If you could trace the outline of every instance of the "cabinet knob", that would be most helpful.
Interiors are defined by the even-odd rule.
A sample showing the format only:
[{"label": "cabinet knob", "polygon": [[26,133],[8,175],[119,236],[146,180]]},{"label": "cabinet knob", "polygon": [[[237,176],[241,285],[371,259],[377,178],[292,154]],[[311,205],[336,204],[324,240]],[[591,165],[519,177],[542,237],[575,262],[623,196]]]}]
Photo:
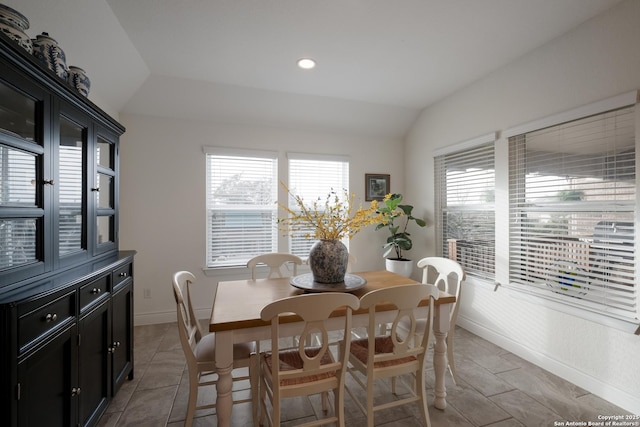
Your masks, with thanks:
[{"label": "cabinet knob", "polygon": [[93,288],[91,292],[93,294],[100,294],[102,292],[100,288]]},{"label": "cabinet knob", "polygon": [[44,321],[49,322],[56,321],[57,319],[57,314],[53,313],[48,313],[45,317]]},{"label": "cabinet knob", "polygon": [[74,396],[80,395],[81,391],[81,389],[80,387],[74,388],[76,387],[72,388],[71,395]]},{"label": "cabinet knob", "polygon": [[117,341],[113,343],[113,347],[116,348],[120,346],[122,344],[118,341]]},{"label": "cabinet knob", "polygon": [[119,272],[119,277],[126,277],[129,275],[125,272],[121,272],[120,274]]},{"label": "cabinet knob", "polygon": [[54,185],[55,183],[56,182],[52,179],[50,180],[45,180],[42,182],[46,185]]}]

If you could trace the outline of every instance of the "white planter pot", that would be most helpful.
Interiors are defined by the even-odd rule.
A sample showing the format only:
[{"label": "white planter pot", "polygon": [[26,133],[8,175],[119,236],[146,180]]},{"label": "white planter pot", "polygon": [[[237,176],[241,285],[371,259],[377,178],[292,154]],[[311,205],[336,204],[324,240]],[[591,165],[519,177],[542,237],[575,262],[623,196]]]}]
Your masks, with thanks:
[{"label": "white planter pot", "polygon": [[399,274],[405,277],[411,277],[413,269],[413,260],[400,260],[386,259],[386,270]]}]

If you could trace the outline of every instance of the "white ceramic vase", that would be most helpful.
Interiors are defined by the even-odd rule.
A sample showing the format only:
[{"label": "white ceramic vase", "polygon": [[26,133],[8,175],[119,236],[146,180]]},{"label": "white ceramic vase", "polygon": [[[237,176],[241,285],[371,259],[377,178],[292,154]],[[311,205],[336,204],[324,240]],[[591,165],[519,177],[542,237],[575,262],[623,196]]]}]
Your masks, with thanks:
[{"label": "white ceramic vase", "polygon": [[29,22],[27,18],[17,11],[5,5],[0,4],[0,31],[16,42],[29,53],[32,54],[32,41],[25,32],[29,27]]},{"label": "white ceramic vase", "polygon": [[411,277],[413,270],[413,261],[409,260],[399,260],[391,259],[387,258],[385,261],[387,270],[401,275],[405,277]]},{"label": "white ceramic vase", "polygon": [[67,80],[70,85],[81,94],[86,97],[88,96],[90,89],[90,80],[83,69],[79,67],[73,66],[69,66]]},{"label": "white ceramic vase", "polygon": [[33,44],[33,54],[38,60],[44,64],[60,78],[66,81],[67,79],[68,73],[65,54],[58,44],[57,41],[50,37],[48,33],[44,32],[32,40]]}]

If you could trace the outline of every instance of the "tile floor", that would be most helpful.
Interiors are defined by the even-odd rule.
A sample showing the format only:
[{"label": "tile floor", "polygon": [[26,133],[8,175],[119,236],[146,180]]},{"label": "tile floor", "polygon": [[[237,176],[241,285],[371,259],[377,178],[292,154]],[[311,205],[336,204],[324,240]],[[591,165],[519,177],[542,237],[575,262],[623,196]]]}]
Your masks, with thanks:
[{"label": "tile floor", "polygon": [[[515,426],[554,426],[554,421],[596,421],[598,415],[615,415],[628,413],[614,405],[458,327],[455,335],[456,363],[460,380],[455,386],[447,373],[447,408],[443,411],[433,408],[433,371],[427,371],[431,423],[433,427],[474,426],[510,427]],[[177,325],[173,323],[135,327],[135,361],[134,380],[125,383],[100,420],[99,427],[150,426],[180,427],[184,425],[188,392],[188,382],[183,353],[178,339]],[[283,407],[283,418],[289,422],[282,424],[287,426],[315,419],[315,413],[321,410],[319,398],[314,397],[287,401]],[[419,411],[416,405],[407,405],[376,413],[376,426],[414,427],[420,424]],[[251,426],[251,403],[233,405],[233,426]],[[345,402],[348,427],[366,426],[366,420],[347,395]],[[217,426],[215,410],[197,411],[193,426]],[[248,384],[239,386],[238,395],[247,394]],[[209,396],[200,394],[203,399],[214,399],[215,391],[211,389]],[[389,387],[384,383],[378,386],[380,393]]]}]

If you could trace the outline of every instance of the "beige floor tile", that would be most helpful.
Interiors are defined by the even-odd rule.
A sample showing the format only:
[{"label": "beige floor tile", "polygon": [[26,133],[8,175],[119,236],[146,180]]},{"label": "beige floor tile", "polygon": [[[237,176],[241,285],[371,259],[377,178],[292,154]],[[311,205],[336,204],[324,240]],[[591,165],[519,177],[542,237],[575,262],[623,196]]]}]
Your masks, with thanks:
[{"label": "beige floor tile", "polygon": [[[500,427],[549,426],[557,419],[579,421],[596,419],[598,414],[622,415],[626,413],[610,403],[458,327],[455,336],[456,364],[460,381],[455,386],[450,375],[446,373],[447,408],[443,411],[433,407],[433,372],[431,358],[427,362],[426,380],[429,411],[432,427]],[[126,382],[110,404],[100,421],[100,427],[146,426],[153,427],[183,427],[188,399],[188,377],[183,353],[180,344],[176,323],[135,327],[135,363],[134,380]],[[283,420],[282,426],[291,426],[303,421],[316,419],[322,412],[320,396],[313,396],[309,398],[286,399],[282,406]],[[376,412],[375,425],[379,427],[412,427],[420,425],[420,413],[417,404]],[[347,394],[345,398],[346,425],[350,427],[366,426],[366,418]],[[232,426],[252,426],[251,403],[234,404],[232,415]],[[193,427],[216,427],[217,422],[215,409],[197,411]],[[396,399],[391,392],[389,381],[381,381],[374,389],[376,403]],[[248,382],[234,383],[234,398],[246,398],[250,392]],[[200,392],[200,402],[215,401],[215,387]],[[348,383],[357,396],[363,397],[365,392],[347,376]],[[331,408],[333,412],[333,400],[331,396]]]}]

